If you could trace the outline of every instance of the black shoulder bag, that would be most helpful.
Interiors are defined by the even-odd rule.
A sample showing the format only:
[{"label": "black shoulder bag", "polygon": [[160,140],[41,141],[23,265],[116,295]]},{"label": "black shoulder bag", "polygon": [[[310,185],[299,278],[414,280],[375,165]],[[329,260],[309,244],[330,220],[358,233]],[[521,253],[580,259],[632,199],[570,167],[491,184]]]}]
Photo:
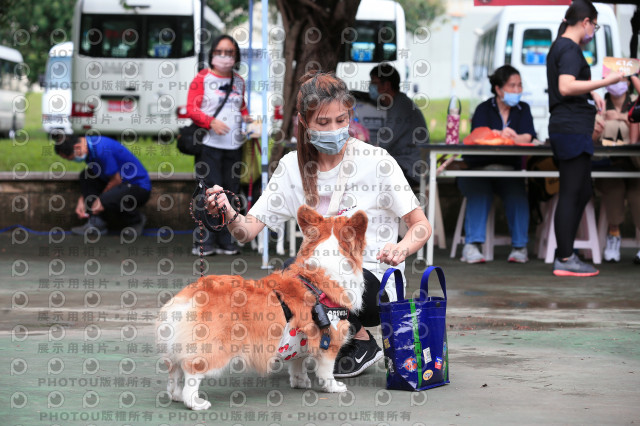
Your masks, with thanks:
[{"label": "black shoulder bag", "polygon": [[[190,126],[185,126],[179,129],[179,133],[177,139],[177,149],[184,154],[198,156],[201,152],[204,139],[209,130],[201,127],[192,122]],[[213,115],[214,119],[215,119],[225,104],[232,90],[234,77],[232,72],[230,83],[226,91],[225,97],[221,104],[218,107]]]}]

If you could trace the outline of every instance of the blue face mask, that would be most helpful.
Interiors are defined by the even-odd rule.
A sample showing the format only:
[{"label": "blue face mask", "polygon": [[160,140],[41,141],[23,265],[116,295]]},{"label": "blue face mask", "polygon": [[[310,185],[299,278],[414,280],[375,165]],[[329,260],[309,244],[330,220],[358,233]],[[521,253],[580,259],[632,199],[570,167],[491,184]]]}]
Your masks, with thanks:
[{"label": "blue face mask", "polygon": [[372,101],[377,102],[379,95],[378,88],[376,84],[370,84],[369,87],[369,96]]},{"label": "blue face mask", "polygon": [[507,105],[511,107],[515,107],[520,101],[522,94],[523,93],[514,93],[506,92],[505,90],[504,95],[503,102]]},{"label": "blue face mask", "polygon": [[320,131],[308,129],[311,144],[314,145],[319,152],[330,155],[335,155],[340,152],[349,138],[349,125],[346,126],[333,131]]},{"label": "blue face mask", "polygon": [[81,156],[74,156],[73,161],[80,163],[85,161],[87,156],[87,154],[85,154]]}]

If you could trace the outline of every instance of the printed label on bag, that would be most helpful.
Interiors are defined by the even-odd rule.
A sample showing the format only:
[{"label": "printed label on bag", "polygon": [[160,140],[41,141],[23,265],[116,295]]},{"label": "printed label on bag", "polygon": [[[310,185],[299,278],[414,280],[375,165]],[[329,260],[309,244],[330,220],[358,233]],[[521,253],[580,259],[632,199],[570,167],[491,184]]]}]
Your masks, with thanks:
[{"label": "printed label on bag", "polygon": [[436,357],[435,362],[435,366],[433,366],[437,369],[441,369],[442,367],[442,358],[438,357]]},{"label": "printed label on bag", "polygon": [[384,359],[386,368],[389,374],[394,374],[395,372],[394,364],[390,358],[389,357],[385,357]]},{"label": "printed label on bag", "polygon": [[411,357],[405,360],[402,366],[402,367],[406,369],[407,371],[412,372],[417,370],[417,363],[415,358]]},{"label": "printed label on bag", "polygon": [[426,370],[423,374],[423,380],[428,381],[433,375],[433,371],[431,370]]},{"label": "printed label on bag", "polygon": [[423,350],[423,356],[425,360],[425,364],[431,362],[432,360],[431,356],[430,349],[428,346],[427,348]]},{"label": "printed label on bag", "polygon": [[383,339],[384,348],[387,349],[391,348],[390,347],[390,344],[388,338],[384,338],[386,339]]},{"label": "printed label on bag", "polygon": [[447,343],[446,339],[443,343],[443,356],[446,356],[447,354]]}]

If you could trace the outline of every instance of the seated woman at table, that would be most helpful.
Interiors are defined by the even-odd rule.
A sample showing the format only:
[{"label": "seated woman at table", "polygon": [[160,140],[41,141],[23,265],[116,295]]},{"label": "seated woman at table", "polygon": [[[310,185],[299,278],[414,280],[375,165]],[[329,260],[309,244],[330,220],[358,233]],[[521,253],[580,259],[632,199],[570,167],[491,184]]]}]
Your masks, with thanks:
[{"label": "seated woman at table", "polygon": [[[484,263],[485,259],[480,249],[486,238],[486,221],[493,201],[494,193],[500,196],[505,207],[512,243],[512,249],[508,257],[509,262],[524,263],[528,261],[527,245],[528,241],[529,207],[524,178],[493,178],[459,177],[457,181],[458,187],[467,199],[465,218],[465,241],[461,261],[469,263]],[[472,130],[478,127],[486,126],[494,130],[499,130],[504,137],[511,139],[517,144],[529,143],[536,137],[529,105],[519,100],[522,94],[522,84],[519,72],[513,66],[505,65],[496,70],[489,78],[494,96],[479,105],[474,112],[472,120]],[[470,169],[484,169],[517,170],[521,168],[521,157],[505,156],[465,156],[464,159]]]},{"label": "seated woman at table", "polygon": [[[596,186],[602,194],[601,202],[605,207],[608,223],[608,233],[603,255],[605,262],[619,262],[621,241],[620,226],[623,222],[625,217],[625,199],[627,200],[635,227],[640,229],[640,179],[635,178],[597,179]],[[604,98],[606,104],[605,111],[601,114],[604,121],[604,128],[600,136],[602,140],[621,141],[626,144],[635,144],[640,142],[640,124],[629,122],[627,113],[633,102],[630,94],[628,81],[624,78],[622,81],[606,87],[607,93]],[[630,170],[638,170],[638,158],[620,157],[610,157],[611,166],[617,169]],[[640,264],[640,250],[634,258],[634,263]],[[640,80],[636,77],[632,77],[638,88],[640,90]]]}]

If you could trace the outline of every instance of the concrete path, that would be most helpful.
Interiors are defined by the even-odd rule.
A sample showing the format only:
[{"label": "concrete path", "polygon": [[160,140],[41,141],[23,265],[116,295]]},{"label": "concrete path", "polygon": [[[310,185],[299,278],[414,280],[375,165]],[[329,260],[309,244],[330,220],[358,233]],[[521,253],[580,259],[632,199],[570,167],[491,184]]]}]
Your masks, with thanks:
[{"label": "concrete path", "polygon": [[[483,265],[468,265],[450,259],[444,250],[436,251],[436,264],[444,268],[448,287],[448,330],[451,385],[417,393],[385,390],[384,364],[380,362],[359,377],[345,380],[349,391],[343,394],[323,394],[315,383],[313,391],[291,390],[284,370],[266,378],[235,370],[218,380],[206,380],[201,388],[213,405],[206,412],[193,412],[165,399],[166,376],[155,352],[153,324],[159,304],[192,280],[200,265],[190,253],[190,235],[178,235],[169,241],[145,236],[132,243],[121,243],[118,236],[109,236],[91,244],[71,235],[61,241],[31,234],[27,238],[7,232],[0,234],[0,310],[0,363],[3,372],[0,390],[0,425],[221,425],[308,425],[532,424],[638,424],[640,420],[640,266],[630,263],[635,251],[623,250],[623,263],[601,265],[601,276],[588,279],[555,278],[549,266],[536,259],[523,266],[506,263],[507,251],[496,250],[496,261]],[[252,279],[264,276],[258,255],[246,248],[239,257],[215,256],[207,258],[212,274],[240,273]],[[409,293],[416,291],[424,266],[409,259]],[[379,328],[370,329],[379,338]]]}]

